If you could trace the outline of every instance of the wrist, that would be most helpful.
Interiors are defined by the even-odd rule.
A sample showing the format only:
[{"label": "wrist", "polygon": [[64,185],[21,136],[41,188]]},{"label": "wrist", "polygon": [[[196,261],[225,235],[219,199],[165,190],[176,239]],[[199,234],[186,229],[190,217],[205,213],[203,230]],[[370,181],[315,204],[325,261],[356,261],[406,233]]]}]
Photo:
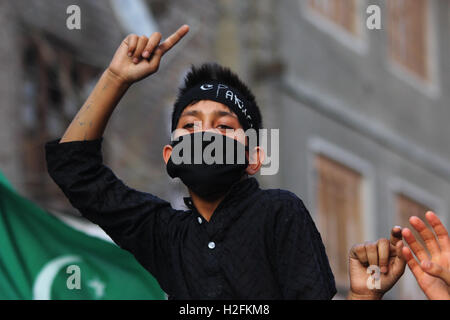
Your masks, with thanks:
[{"label": "wrist", "polygon": [[127,81],[122,77],[118,75],[114,72],[108,67],[103,74],[106,78],[107,78],[108,82],[114,83],[115,85],[125,89],[128,89],[132,84],[131,82]]},{"label": "wrist", "polygon": [[384,294],[382,293],[376,292],[369,294],[361,294],[355,293],[350,290],[348,296],[347,295],[347,300],[380,300],[382,299]]}]

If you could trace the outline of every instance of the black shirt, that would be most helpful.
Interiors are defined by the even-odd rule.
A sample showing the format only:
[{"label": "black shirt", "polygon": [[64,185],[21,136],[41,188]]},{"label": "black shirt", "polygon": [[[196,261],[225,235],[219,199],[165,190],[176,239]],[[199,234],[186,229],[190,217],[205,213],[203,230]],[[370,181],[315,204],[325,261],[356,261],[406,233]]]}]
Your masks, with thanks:
[{"label": "black shirt", "polygon": [[170,203],[150,194],[137,191],[126,186],[102,161],[101,146],[102,140],[58,144],[56,140],[45,145],[49,173],[68,198],[73,206],[85,217],[102,228],[118,246],[132,253],[135,257],[157,280],[170,299],[331,299],[336,292],[334,279],[321,237],[309,213],[300,199],[292,193],[284,190],[261,190],[255,178],[248,178],[233,185],[208,222],[198,213],[190,198],[184,198],[189,210],[174,210]]}]

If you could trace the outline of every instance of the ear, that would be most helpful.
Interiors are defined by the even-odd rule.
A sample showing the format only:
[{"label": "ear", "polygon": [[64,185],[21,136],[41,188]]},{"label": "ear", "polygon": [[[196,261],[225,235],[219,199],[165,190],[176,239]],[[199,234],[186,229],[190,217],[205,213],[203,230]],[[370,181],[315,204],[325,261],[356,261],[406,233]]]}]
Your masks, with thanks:
[{"label": "ear", "polygon": [[265,159],[265,154],[264,150],[260,147],[254,147],[256,148],[251,151],[249,151],[249,164],[247,168],[246,167],[246,172],[250,175],[255,175],[260,169]]},{"label": "ear", "polygon": [[171,156],[173,149],[174,148],[170,145],[165,145],[163,149],[163,158],[165,163],[167,164]]}]

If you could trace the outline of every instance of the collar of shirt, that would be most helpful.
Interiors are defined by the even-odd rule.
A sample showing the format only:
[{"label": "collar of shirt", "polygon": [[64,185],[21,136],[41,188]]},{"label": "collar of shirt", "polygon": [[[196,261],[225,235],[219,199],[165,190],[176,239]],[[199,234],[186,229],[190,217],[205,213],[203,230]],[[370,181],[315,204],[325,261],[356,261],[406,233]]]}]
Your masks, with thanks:
[{"label": "collar of shirt", "polygon": [[187,197],[183,198],[184,202],[189,209],[192,210],[193,215],[192,216],[199,225],[205,227],[210,237],[216,237],[220,235],[221,231],[232,224],[243,212],[243,208],[245,208],[246,199],[252,194],[259,190],[259,183],[255,178],[251,177],[237,182],[233,184],[228,193],[215,210],[209,222],[203,218],[194,205],[191,197]]}]

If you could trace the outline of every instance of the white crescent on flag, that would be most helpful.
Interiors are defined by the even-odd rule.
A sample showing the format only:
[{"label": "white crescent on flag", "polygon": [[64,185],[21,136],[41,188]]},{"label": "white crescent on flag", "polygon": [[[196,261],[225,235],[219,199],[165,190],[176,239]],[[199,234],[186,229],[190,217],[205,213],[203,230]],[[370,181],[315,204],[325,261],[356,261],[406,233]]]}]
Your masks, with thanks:
[{"label": "white crescent on flag", "polygon": [[41,271],[38,274],[34,283],[33,288],[33,300],[51,300],[51,289],[54,279],[62,267],[69,264],[82,261],[80,257],[68,255],[69,256],[62,256],[54,259],[45,264]]}]

